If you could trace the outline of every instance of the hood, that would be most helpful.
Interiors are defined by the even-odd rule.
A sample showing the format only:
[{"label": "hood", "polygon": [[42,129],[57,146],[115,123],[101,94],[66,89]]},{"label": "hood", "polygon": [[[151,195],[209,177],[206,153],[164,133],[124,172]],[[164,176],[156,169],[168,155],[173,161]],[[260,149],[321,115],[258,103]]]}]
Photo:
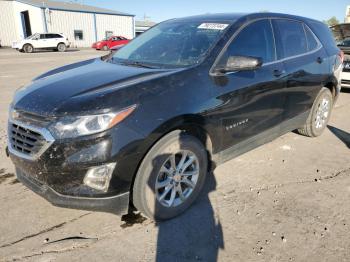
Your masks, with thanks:
[{"label": "hood", "polygon": [[95,111],[105,111],[112,106],[117,107],[127,106],[131,104],[137,103],[137,91],[128,97],[126,89],[152,79],[171,73],[171,70],[161,70],[127,66],[106,62],[99,58],[73,64],[52,70],[38,77],[29,85],[17,91],[14,98],[13,106],[16,110],[44,116],[56,116],[68,114],[78,114],[82,112]]}]

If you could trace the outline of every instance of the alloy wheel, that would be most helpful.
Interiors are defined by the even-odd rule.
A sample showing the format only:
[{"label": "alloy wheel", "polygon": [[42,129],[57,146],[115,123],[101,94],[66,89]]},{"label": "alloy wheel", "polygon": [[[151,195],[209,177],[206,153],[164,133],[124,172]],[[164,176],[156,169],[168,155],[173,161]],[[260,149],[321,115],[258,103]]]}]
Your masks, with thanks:
[{"label": "alloy wheel", "polygon": [[319,129],[324,127],[324,126],[327,122],[329,116],[330,110],[330,102],[328,98],[326,97],[322,99],[318,106],[318,108],[316,112],[315,125],[316,128]]},{"label": "alloy wheel", "polygon": [[196,186],[198,180],[199,174],[199,162],[197,156],[192,152],[188,150],[182,150],[177,153],[170,155],[167,159],[163,164],[159,172],[156,180],[155,189],[157,199],[160,204],[166,207],[175,207],[185,202],[189,198],[193,191]]}]

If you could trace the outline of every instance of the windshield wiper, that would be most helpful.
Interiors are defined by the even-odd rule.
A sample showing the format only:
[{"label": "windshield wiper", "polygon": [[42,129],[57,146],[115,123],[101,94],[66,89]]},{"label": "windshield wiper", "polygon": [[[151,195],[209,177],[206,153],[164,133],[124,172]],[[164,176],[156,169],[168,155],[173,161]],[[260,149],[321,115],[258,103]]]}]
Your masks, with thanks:
[{"label": "windshield wiper", "polygon": [[156,69],[160,67],[158,67],[147,64],[146,64],[142,62],[136,61],[132,61],[128,60],[130,61],[124,61],[120,63],[128,66],[133,66],[147,68]]}]

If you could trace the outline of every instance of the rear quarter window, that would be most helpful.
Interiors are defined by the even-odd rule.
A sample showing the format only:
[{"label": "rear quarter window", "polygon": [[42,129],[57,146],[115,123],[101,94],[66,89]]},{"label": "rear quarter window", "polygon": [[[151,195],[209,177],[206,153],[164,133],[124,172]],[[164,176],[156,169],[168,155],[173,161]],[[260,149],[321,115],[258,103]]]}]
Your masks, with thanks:
[{"label": "rear quarter window", "polygon": [[311,20],[312,21],[307,21],[307,24],[312,30],[318,38],[329,55],[335,55],[339,53],[339,49],[336,44],[335,40],[331,31],[325,24],[320,22]]},{"label": "rear quarter window", "polygon": [[312,51],[317,49],[319,47],[319,43],[317,39],[316,40],[315,36],[307,26],[304,26],[307,40],[308,51]]}]

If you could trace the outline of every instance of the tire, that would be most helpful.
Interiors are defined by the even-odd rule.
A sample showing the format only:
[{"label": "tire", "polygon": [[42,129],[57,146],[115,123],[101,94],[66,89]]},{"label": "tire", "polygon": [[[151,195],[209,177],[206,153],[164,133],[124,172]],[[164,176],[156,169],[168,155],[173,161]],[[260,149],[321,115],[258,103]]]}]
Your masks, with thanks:
[{"label": "tire", "polygon": [[[202,189],[208,172],[208,159],[207,152],[201,142],[195,137],[188,135],[181,131],[176,130],[163,137],[149,151],[139,167],[135,180],[133,188],[133,204],[138,210],[151,219],[158,221],[172,218],[181,214],[195,201]],[[168,187],[160,187],[156,190],[156,182],[158,186],[168,181],[173,181],[168,183]],[[166,168],[170,168],[171,172],[160,172]],[[174,157],[175,165],[171,165],[171,158]],[[177,166],[178,172],[174,171],[171,166]],[[181,162],[184,163],[183,170],[179,169]],[[180,196],[179,187],[181,188],[182,198]],[[172,198],[175,189],[175,198]],[[189,163],[192,163],[187,167],[185,166]],[[179,182],[179,178],[184,179]],[[188,179],[192,182],[188,184]],[[166,190],[171,187],[174,189]],[[172,205],[170,205],[172,199],[173,199]],[[183,157],[185,161],[181,161]],[[193,176],[188,174],[194,174]]]},{"label": "tire", "polygon": [[57,46],[57,50],[60,52],[65,52],[66,50],[66,45],[63,43],[59,43]]},{"label": "tire", "polygon": [[23,51],[26,53],[33,53],[34,49],[32,45],[30,44],[25,44],[23,47]]},{"label": "tire", "polygon": [[102,50],[104,51],[108,51],[109,49],[110,48],[106,45],[104,46],[103,46]]},{"label": "tire", "polygon": [[326,127],[330,118],[331,113],[333,106],[333,97],[329,89],[325,87],[323,87],[315,100],[310,113],[308,117],[306,122],[303,127],[297,130],[299,134],[310,137],[316,137],[321,135]]}]

